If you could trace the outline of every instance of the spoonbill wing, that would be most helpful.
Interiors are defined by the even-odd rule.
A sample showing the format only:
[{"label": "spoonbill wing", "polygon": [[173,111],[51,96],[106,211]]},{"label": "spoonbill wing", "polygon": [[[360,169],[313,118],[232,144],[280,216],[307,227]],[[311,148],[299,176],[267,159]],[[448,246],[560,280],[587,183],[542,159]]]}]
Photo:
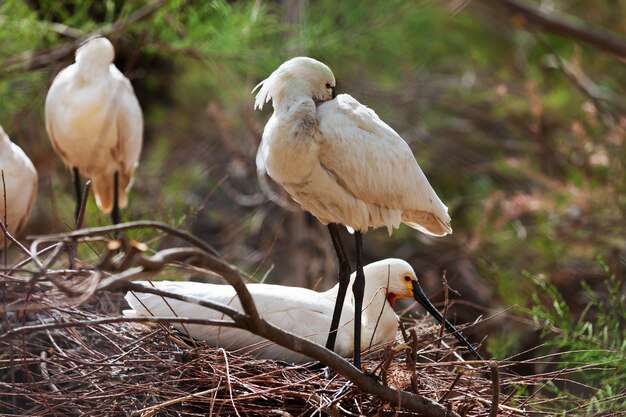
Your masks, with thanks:
[{"label": "spoonbill wing", "polygon": [[[284,330],[308,339],[321,345],[326,339],[334,306],[334,299],[308,289],[265,284],[249,284],[248,288],[254,299],[260,315],[270,323]],[[176,328],[196,339],[205,340],[211,344],[231,349],[243,349],[261,357],[296,362],[306,362],[310,359],[269,342],[244,330],[234,328],[191,324],[174,324]],[[188,317],[231,321],[223,313],[191,303],[170,299],[165,303],[161,296],[144,293],[128,293],[125,298],[133,310],[124,310],[126,316],[145,316]],[[229,306],[242,312],[241,304],[233,287],[226,285],[218,285],[190,282],[178,282],[161,281],[151,283],[159,289]],[[152,284],[141,282],[148,286]]]},{"label": "spoonbill wing", "polygon": [[321,166],[338,181],[340,186],[358,199],[366,203],[388,209],[398,209],[402,211],[402,221],[429,234],[441,236],[452,232],[446,206],[442,203],[419,166],[408,144],[390,127],[379,118],[376,113],[347,94],[341,94],[334,100],[325,102],[318,106],[318,113],[320,121],[319,157]]}]

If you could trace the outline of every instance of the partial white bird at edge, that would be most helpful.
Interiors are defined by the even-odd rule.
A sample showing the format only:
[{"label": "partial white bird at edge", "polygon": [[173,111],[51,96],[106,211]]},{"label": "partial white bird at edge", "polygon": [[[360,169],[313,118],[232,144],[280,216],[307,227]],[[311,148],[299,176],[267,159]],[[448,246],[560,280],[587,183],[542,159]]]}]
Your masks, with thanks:
[{"label": "partial white bird at edge", "polygon": [[[36,198],[38,186],[38,175],[33,163],[20,147],[11,141],[0,125],[0,171],[3,175],[4,183],[0,174],[0,221],[5,222],[9,232],[14,238],[24,229],[30,217]],[[5,239],[4,234],[0,232],[0,250],[4,249]],[[3,198],[6,190],[6,202]]]}]

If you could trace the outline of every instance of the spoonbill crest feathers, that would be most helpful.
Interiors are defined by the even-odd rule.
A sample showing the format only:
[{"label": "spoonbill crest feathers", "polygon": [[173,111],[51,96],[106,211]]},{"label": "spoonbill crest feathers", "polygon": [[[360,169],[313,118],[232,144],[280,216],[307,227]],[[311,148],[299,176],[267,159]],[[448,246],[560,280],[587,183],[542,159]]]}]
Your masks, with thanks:
[{"label": "spoonbill crest feathers", "polygon": [[275,108],[289,91],[294,91],[312,98],[316,101],[323,101],[330,100],[332,93],[329,93],[329,89],[335,86],[335,79],[333,74],[328,66],[314,59],[307,57],[296,57],[285,62],[266,79],[258,84],[252,91],[259,90],[255,99],[255,109],[262,109],[264,104],[272,100]]}]

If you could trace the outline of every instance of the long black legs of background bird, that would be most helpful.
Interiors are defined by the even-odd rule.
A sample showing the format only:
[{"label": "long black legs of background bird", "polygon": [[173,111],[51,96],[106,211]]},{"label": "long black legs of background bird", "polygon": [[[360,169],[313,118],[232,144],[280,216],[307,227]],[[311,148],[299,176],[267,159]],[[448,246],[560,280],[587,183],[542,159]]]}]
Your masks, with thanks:
[{"label": "long black legs of background bird", "polygon": [[75,220],[77,220],[79,216],[81,207],[82,199],[82,191],[81,187],[80,176],[78,168],[74,167],[73,172],[74,188],[76,197]]},{"label": "long black legs of background bird", "polygon": [[113,196],[113,207],[111,213],[112,225],[116,225],[120,223],[120,216],[118,199],[119,197],[119,174],[117,170],[114,175]]},{"label": "long black legs of background bird", "polygon": [[458,341],[465,345],[472,354],[479,360],[484,360],[481,356],[452,324],[446,319],[439,312],[430,301],[416,280],[412,281],[413,287],[413,292],[415,300],[419,302],[438,322],[444,325],[446,329],[456,337]]},{"label": "long black legs of background bird", "polygon": [[354,307],[355,311],[354,324],[354,347],[353,362],[355,367],[360,370],[361,368],[360,354],[361,342],[361,320],[365,285],[365,281],[362,258],[362,234],[358,231],[354,232],[356,252],[356,276],[352,288],[354,299]]},{"label": "long black legs of background bird", "polygon": [[326,345],[327,349],[334,351],[338,328],[346,294],[350,279],[351,268],[350,263],[342,243],[339,231],[339,224],[331,223],[327,225],[333,245],[337,255],[339,266],[339,287],[328,337]]}]

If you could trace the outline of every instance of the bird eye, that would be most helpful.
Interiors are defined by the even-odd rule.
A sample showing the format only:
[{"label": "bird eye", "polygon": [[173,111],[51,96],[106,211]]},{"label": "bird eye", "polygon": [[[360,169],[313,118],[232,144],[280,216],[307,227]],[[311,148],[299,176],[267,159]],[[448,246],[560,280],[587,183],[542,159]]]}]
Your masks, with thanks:
[{"label": "bird eye", "polygon": [[405,282],[410,282],[412,279],[413,278],[409,275],[405,275],[404,278]]},{"label": "bird eye", "polygon": [[330,83],[326,83],[325,87],[328,89],[331,89],[332,87]]}]

